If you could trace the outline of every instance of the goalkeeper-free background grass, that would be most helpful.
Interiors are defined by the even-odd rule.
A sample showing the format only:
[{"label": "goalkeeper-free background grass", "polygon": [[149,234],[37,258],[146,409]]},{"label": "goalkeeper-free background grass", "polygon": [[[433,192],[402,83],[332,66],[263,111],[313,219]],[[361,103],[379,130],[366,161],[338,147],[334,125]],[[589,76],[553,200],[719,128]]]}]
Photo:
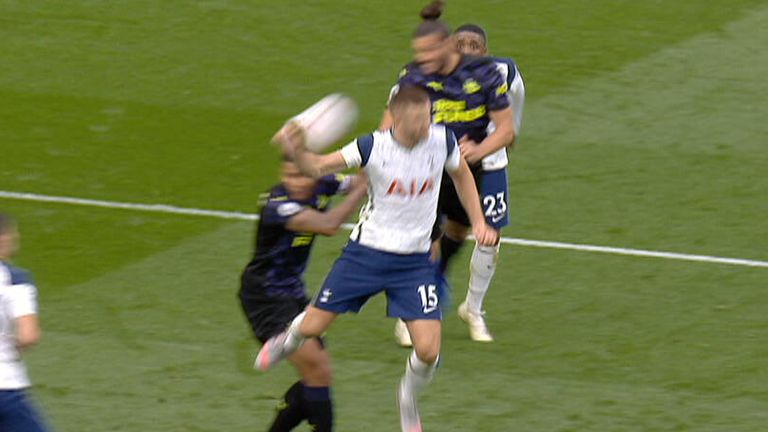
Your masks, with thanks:
[{"label": "goalkeeper-free background grass", "polygon": [[[256,196],[276,180],[278,153],[266,142],[284,119],[331,91],[346,91],[361,104],[360,134],[376,126],[390,86],[410,56],[409,40],[420,2],[284,1],[0,2],[0,190],[251,212],[256,210]],[[507,236],[768,260],[767,89],[768,4],[763,1],[499,1],[449,1],[446,18],[453,26],[469,21],[487,26],[493,53],[516,58],[524,75],[528,92],[523,133],[512,156],[510,181],[513,225],[504,232]],[[768,272],[764,269],[505,246],[486,308],[496,344],[471,344],[453,311],[446,316],[442,367],[420,402],[426,431],[756,431],[768,424],[767,355]],[[250,370],[256,347],[235,301],[239,272],[251,253],[252,224],[213,219],[3,200],[0,209],[17,215],[23,231],[23,249],[16,262],[34,271],[39,289],[44,341],[25,358],[36,386],[33,392],[58,431],[265,431],[277,400],[295,378],[287,365],[262,376]],[[408,352],[394,346],[382,299],[376,299],[358,316],[343,316],[327,335],[336,373],[337,430],[397,431],[394,391]],[[315,290],[344,242],[343,236],[318,241],[306,282]],[[464,295],[469,247],[457,260],[451,276],[456,304]]]}]

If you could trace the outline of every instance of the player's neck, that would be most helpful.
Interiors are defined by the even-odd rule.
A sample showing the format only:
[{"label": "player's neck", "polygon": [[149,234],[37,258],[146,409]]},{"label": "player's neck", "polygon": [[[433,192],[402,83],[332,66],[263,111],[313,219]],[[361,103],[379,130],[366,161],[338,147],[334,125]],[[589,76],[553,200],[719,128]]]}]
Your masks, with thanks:
[{"label": "player's neck", "polygon": [[13,246],[12,242],[7,235],[0,235],[0,261],[5,262],[9,262],[13,251]]},{"label": "player's neck", "polygon": [[462,60],[463,56],[459,53],[454,52],[449,56],[448,60],[443,67],[439,72],[440,75],[448,76],[454,72],[458,67]]},{"label": "player's neck", "polygon": [[396,142],[403,147],[410,149],[417,145],[419,141],[408,140],[407,138],[398,133],[397,129],[393,127],[390,130],[390,132]]}]

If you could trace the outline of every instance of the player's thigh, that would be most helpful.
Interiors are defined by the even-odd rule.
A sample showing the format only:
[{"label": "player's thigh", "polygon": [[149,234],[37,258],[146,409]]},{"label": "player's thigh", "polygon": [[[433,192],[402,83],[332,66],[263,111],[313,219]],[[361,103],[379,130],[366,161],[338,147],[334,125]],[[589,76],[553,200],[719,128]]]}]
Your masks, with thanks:
[{"label": "player's thigh", "polygon": [[303,311],[309,302],[307,298],[301,298],[270,296],[264,294],[240,292],[240,300],[242,309],[250,325],[255,337],[263,343],[271,337],[283,331],[299,313]]},{"label": "player's thigh", "polygon": [[414,349],[419,359],[428,363],[434,363],[437,359],[441,346],[441,321],[433,320],[412,320],[406,322],[413,344]]},{"label": "player's thigh", "polygon": [[344,251],[333,265],[321,288],[316,294],[312,302],[313,306],[319,309],[337,314],[349,312],[358,312],[370,297],[383,290],[384,286],[378,274],[381,270],[377,267],[379,259],[371,249],[351,242],[346,246]]},{"label": "player's thigh", "polygon": [[434,264],[429,261],[429,257],[426,253],[423,258],[419,257],[413,260],[424,260],[409,268],[402,268],[393,270],[392,275],[387,281],[387,316],[401,318],[405,320],[440,320],[442,317],[439,303],[440,299],[438,276]]},{"label": "player's thigh", "polygon": [[306,309],[306,313],[299,328],[302,335],[309,337],[316,337],[322,335],[327,330],[338,315],[337,313],[320,309],[311,305]]},{"label": "player's thigh", "polygon": [[329,352],[324,348],[321,338],[312,338],[305,341],[304,343],[298,350],[288,357],[288,361],[293,364],[296,369],[301,376],[305,385],[316,387],[330,386],[332,381],[332,372]]},{"label": "player's thigh", "polygon": [[483,172],[480,187],[481,206],[488,224],[497,230],[509,225],[508,181],[506,167],[498,170]]}]

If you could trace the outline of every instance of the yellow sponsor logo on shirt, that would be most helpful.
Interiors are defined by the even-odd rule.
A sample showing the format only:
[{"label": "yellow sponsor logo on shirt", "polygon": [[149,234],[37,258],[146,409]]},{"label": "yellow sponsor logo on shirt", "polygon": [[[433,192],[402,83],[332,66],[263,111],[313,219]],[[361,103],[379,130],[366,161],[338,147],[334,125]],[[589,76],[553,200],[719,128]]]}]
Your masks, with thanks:
[{"label": "yellow sponsor logo on shirt", "polygon": [[443,91],[444,89],[443,84],[438,82],[433,81],[428,83],[427,82],[426,86],[436,91]]},{"label": "yellow sponsor logo on shirt", "polygon": [[445,99],[441,99],[433,102],[433,123],[450,123],[471,122],[483,117],[486,113],[486,106],[482,105],[468,110],[466,108],[466,101],[460,101]]},{"label": "yellow sponsor logo on shirt", "polygon": [[465,81],[463,85],[463,89],[466,94],[472,94],[477,92],[482,89],[481,85],[474,80],[473,79],[469,79]]},{"label": "yellow sponsor logo on shirt", "polygon": [[292,243],[292,247],[298,247],[307,246],[311,244],[315,234],[309,233],[300,233],[295,236]]},{"label": "yellow sponsor logo on shirt", "polygon": [[502,86],[498,87],[496,91],[496,95],[500,96],[506,94],[508,91],[508,84],[506,83],[505,82]]}]

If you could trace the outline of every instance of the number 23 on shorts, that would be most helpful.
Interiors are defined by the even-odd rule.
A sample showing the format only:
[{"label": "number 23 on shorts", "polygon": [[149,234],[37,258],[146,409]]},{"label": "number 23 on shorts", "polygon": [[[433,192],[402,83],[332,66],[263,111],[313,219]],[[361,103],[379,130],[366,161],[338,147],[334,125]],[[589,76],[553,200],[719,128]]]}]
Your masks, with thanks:
[{"label": "number 23 on shorts", "polygon": [[491,222],[496,223],[505,217],[507,209],[506,196],[505,192],[503,191],[496,193],[483,196],[482,202],[485,216]]}]

